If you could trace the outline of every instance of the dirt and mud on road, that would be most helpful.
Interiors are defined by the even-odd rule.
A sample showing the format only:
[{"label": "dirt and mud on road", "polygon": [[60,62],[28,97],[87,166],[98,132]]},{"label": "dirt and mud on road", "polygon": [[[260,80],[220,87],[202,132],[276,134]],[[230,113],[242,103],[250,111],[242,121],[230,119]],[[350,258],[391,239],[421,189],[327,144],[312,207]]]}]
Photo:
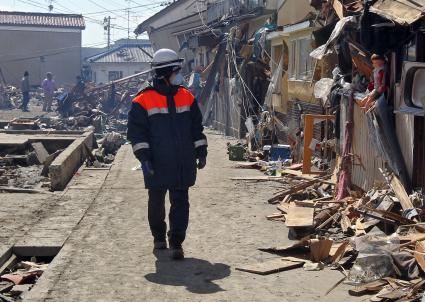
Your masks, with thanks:
[{"label": "dirt and mud on road", "polygon": [[[235,270],[238,266],[279,257],[257,250],[261,247],[288,243],[286,227],[281,223],[264,219],[274,208],[267,203],[267,197],[281,185],[273,182],[251,183],[230,181],[230,177],[260,175],[260,172],[234,169],[226,154],[226,144],[229,140],[214,132],[209,132],[209,162],[205,170],[200,171],[197,185],[190,190],[191,200],[191,218],[187,239],[184,245],[187,259],[179,262],[169,260],[168,251],[153,252],[152,240],[147,221],[147,193],[143,187],[142,173],[137,168],[138,164],[129,145],[122,146],[112,167],[81,220],[75,227],[58,254],[27,297],[26,301],[320,301],[355,301],[359,299],[347,296],[347,286],[341,285],[325,297],[325,292],[342,278],[341,272],[326,269],[320,272],[306,272],[302,268],[265,276],[261,276]],[[77,195],[86,190],[93,190],[81,183],[80,189],[73,191]],[[72,192],[67,193],[72,201]]]}]

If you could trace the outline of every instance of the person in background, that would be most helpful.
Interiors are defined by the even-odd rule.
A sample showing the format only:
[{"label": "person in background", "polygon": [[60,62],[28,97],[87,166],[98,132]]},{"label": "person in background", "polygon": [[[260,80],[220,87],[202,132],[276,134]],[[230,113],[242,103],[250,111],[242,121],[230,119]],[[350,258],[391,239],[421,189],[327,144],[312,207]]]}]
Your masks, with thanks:
[{"label": "person in background", "polygon": [[86,86],[84,81],[83,81],[82,77],[78,75],[77,77],[76,75],[76,84],[73,88],[72,91],[75,96],[80,97],[85,95],[85,86]]},{"label": "person in background", "polygon": [[20,108],[23,110],[21,111],[29,111],[28,109],[28,105],[30,98],[29,94],[30,90],[29,73],[30,72],[26,71],[25,70],[23,78],[21,80],[21,84],[22,100],[22,104]]},{"label": "person in background", "polygon": [[203,67],[201,66],[196,66],[194,69],[194,71],[191,76],[189,80],[189,89],[195,97],[196,98],[198,99],[202,90],[201,83],[201,74],[203,70]]},{"label": "person in background", "polygon": [[53,74],[51,72],[47,72],[46,74],[46,78],[43,80],[42,85],[41,84],[44,94],[43,111],[46,112],[51,112],[51,106],[53,101],[54,93],[56,90],[56,86],[55,82],[53,78]]}]

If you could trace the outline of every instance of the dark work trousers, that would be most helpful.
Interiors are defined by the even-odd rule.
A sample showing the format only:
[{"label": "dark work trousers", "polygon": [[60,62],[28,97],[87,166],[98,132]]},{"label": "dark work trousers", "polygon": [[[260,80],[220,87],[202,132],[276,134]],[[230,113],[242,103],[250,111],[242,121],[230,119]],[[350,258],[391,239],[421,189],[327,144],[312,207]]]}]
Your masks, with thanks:
[{"label": "dark work trousers", "polygon": [[[169,219],[170,228],[168,232],[168,236],[170,247],[175,248],[180,248],[185,238],[189,219],[189,202],[188,189],[175,190],[169,190],[169,194],[171,206],[170,208]],[[148,218],[151,231],[155,242],[166,242],[166,232],[167,226],[165,220],[165,200],[166,190],[157,190],[149,189],[148,214]]]},{"label": "dark work trousers", "polygon": [[27,110],[28,108],[28,104],[30,99],[29,94],[29,92],[23,92],[22,95],[22,108],[23,110]]}]

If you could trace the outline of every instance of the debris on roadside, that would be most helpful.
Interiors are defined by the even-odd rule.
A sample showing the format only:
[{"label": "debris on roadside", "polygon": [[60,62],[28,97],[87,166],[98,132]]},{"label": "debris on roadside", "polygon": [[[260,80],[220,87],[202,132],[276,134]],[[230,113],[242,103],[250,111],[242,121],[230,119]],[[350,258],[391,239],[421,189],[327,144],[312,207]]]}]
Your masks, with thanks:
[{"label": "debris on roadside", "polygon": [[46,259],[46,261],[40,261],[35,257],[31,257],[30,261],[25,261],[13,255],[1,268],[0,275],[0,301],[12,302],[16,301],[20,301],[24,299],[26,294],[31,290],[34,285],[49,266],[50,259]]},{"label": "debris on roadside", "polygon": [[[421,192],[415,192],[409,196],[394,173],[382,170],[386,182],[376,183],[375,187],[364,193],[359,190],[350,191],[351,195],[339,200],[335,196],[336,183],[332,179],[332,174],[318,175],[303,174],[299,171],[285,168],[276,176],[257,176],[232,178],[233,180],[278,181],[282,184],[283,189],[268,199],[269,203],[275,205],[278,212],[273,212],[265,219],[279,223],[284,223],[289,230],[289,239],[295,240],[291,245],[259,248],[263,251],[284,256],[290,255],[299,261],[289,262],[285,257],[273,259],[267,262],[241,266],[238,270],[259,274],[267,274],[304,267],[305,271],[314,271],[326,268],[339,269],[345,274],[344,283],[356,286],[348,293],[354,295],[375,294],[373,301],[395,301],[402,298],[414,300],[421,297],[425,280],[425,225],[420,222],[425,214],[423,210],[424,201]],[[235,167],[245,169],[257,169],[268,172],[272,164],[268,162],[239,162]]]}]

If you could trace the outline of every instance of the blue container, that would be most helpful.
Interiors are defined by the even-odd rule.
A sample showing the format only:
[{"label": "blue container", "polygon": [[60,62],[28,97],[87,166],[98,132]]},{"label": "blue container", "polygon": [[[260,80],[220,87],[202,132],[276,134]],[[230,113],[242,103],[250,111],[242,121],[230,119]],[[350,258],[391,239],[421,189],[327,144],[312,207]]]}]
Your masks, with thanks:
[{"label": "blue container", "polygon": [[274,145],[271,147],[269,159],[271,161],[276,161],[280,160],[283,161],[291,158],[291,152],[290,145],[284,145],[278,144],[280,145]]}]

